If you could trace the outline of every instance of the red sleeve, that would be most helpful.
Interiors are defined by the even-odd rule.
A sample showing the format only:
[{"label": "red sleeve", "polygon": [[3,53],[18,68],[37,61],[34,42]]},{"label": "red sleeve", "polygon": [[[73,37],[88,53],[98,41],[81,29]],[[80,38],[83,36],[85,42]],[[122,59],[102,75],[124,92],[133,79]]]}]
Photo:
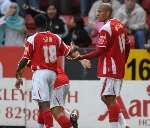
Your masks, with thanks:
[{"label": "red sleeve", "polygon": [[28,58],[26,59],[31,60],[33,53],[33,45],[31,43],[27,42],[26,41],[25,46],[23,56],[22,58]]},{"label": "red sleeve", "polygon": [[59,56],[67,56],[70,52],[70,46],[67,45],[62,41],[59,47]]},{"label": "red sleeve", "polygon": [[80,60],[85,59],[93,59],[94,58],[102,55],[105,54],[106,50],[106,48],[104,47],[96,47],[96,50],[81,56],[80,59]]}]

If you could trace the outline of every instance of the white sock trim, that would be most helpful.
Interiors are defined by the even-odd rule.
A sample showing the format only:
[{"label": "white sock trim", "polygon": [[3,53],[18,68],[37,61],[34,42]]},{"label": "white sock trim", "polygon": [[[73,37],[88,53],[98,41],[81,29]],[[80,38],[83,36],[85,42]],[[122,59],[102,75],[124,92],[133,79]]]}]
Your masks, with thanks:
[{"label": "white sock trim", "polygon": [[125,127],[126,126],[127,126],[126,120],[125,119],[123,113],[119,113],[119,123],[120,125]]},{"label": "white sock trim", "polygon": [[119,123],[117,122],[110,122],[110,128],[119,128]]},{"label": "white sock trim", "polygon": [[37,124],[37,128],[44,128],[44,125],[39,123]]}]

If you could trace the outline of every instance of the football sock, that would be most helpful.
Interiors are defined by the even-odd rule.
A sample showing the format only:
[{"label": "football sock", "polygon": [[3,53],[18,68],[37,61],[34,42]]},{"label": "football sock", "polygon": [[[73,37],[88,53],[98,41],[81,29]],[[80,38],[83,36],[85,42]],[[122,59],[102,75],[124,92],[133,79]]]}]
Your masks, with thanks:
[{"label": "football sock", "polygon": [[40,124],[44,124],[44,121],[43,117],[42,110],[39,110],[38,115],[38,123]]},{"label": "football sock", "polygon": [[44,124],[46,128],[50,128],[53,127],[53,118],[52,114],[50,110],[46,110],[42,112],[43,117],[44,121]]},{"label": "football sock", "polygon": [[109,128],[118,128],[119,114],[120,112],[121,114],[120,105],[117,103],[115,103],[115,104],[107,106],[108,107],[109,117],[110,126],[112,126]]},{"label": "football sock", "polygon": [[43,117],[42,112],[43,111],[39,110],[38,115],[38,119],[37,123],[38,121],[37,128],[43,128],[44,126],[44,121]]},{"label": "football sock", "polygon": [[110,122],[110,128],[118,128],[118,122]]},{"label": "football sock", "polygon": [[70,119],[64,115],[62,115],[58,118],[60,119],[57,119],[57,121],[62,128],[71,128],[72,126]]}]

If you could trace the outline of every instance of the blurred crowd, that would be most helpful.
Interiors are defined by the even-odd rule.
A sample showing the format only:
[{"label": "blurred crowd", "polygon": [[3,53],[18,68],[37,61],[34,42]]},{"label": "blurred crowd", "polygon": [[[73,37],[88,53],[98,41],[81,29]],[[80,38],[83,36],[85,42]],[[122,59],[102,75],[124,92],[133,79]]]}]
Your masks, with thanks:
[{"label": "blurred crowd", "polygon": [[32,34],[36,32],[36,27],[34,23],[33,17],[37,14],[41,13],[45,15],[47,18],[48,23],[47,30],[57,34],[63,39],[66,44],[72,42],[79,47],[84,48],[94,47],[98,41],[98,30],[102,27],[104,23],[103,23],[98,15],[98,9],[99,5],[103,2],[107,2],[112,4],[113,12],[112,18],[119,18],[126,27],[128,33],[132,48],[141,49],[150,47],[150,0],[0,0],[0,46],[24,46],[24,40],[27,36]]}]

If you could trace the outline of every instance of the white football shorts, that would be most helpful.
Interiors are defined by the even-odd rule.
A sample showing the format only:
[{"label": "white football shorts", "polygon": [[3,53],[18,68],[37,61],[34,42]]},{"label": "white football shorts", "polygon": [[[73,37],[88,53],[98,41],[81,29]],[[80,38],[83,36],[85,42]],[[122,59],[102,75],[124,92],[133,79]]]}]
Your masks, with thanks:
[{"label": "white football shorts", "polygon": [[51,93],[50,95],[51,90],[53,90],[53,85],[56,78],[56,73],[53,71],[46,69],[40,69],[42,70],[37,70],[33,73],[32,82],[32,99],[38,101],[50,101],[50,97]]},{"label": "white football shorts", "polygon": [[67,93],[68,95],[69,90],[69,86],[68,85],[66,86],[62,86],[53,90],[51,90],[52,92],[51,91],[50,104],[50,108],[57,107],[55,106],[60,106],[64,107],[65,105],[65,101]]},{"label": "white football shorts", "polygon": [[119,96],[120,94],[120,93],[122,86],[122,81],[124,80],[120,79],[116,79],[107,77],[103,77],[100,79],[102,82],[101,96],[108,95],[114,95]]}]

